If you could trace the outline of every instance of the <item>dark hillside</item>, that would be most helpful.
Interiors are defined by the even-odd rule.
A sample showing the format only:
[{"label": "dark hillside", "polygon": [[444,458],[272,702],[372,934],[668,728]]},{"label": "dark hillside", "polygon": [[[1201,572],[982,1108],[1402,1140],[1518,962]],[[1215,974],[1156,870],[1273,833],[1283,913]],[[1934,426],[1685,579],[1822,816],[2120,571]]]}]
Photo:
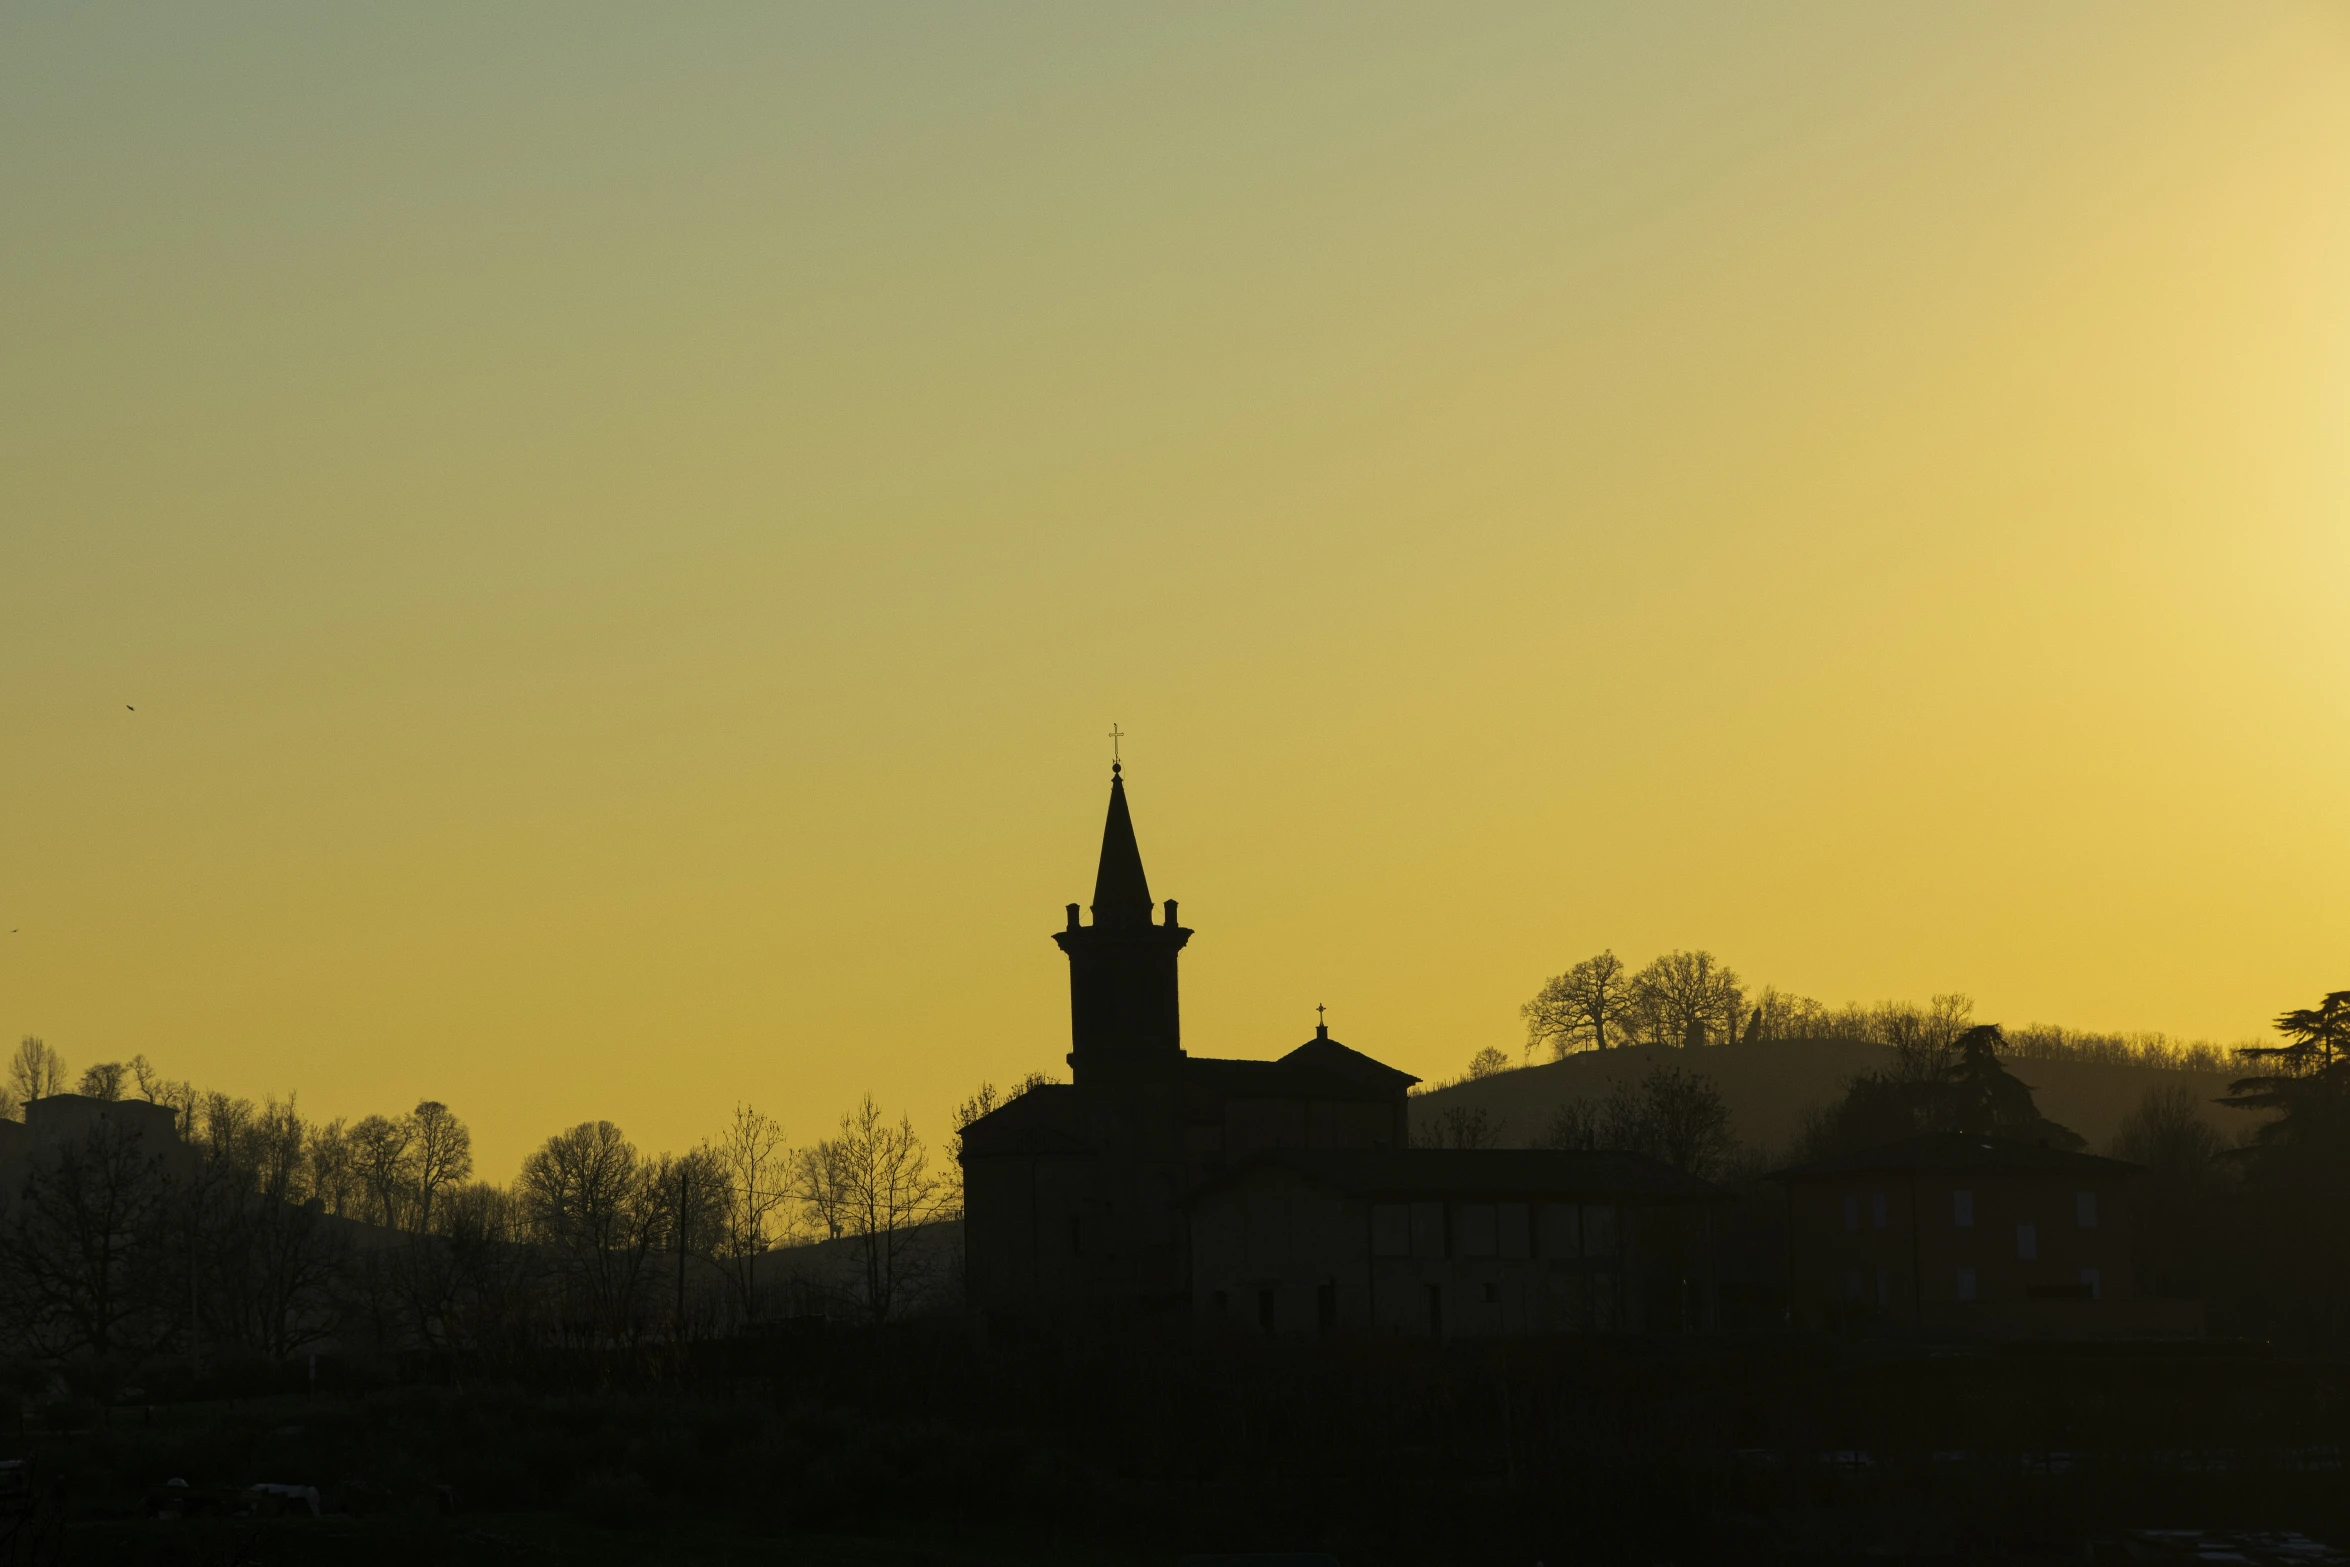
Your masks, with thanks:
[{"label": "dark hillside", "polygon": [[[1778,1151],[1792,1142],[1807,1110],[1837,1098],[1847,1077],[1888,1064],[1892,1053],[1887,1047],[1847,1040],[1787,1040],[1693,1050],[1648,1046],[1585,1053],[1438,1089],[1413,1099],[1414,1135],[1450,1106],[1482,1108],[1499,1124],[1504,1143],[1523,1146],[1538,1137],[1559,1105],[1576,1098],[1603,1098],[1618,1078],[1636,1080],[1659,1061],[1710,1076],[1731,1106],[1734,1135],[1743,1143]],[[2034,1089],[2041,1113],[2083,1135],[2097,1150],[2107,1146],[2121,1120],[2153,1086],[2184,1082],[2209,1101],[2224,1093],[2230,1074],[2068,1060],[2014,1059],[2007,1065]],[[2206,1116],[2231,1142],[2248,1122],[2248,1116],[2211,1104]]]}]

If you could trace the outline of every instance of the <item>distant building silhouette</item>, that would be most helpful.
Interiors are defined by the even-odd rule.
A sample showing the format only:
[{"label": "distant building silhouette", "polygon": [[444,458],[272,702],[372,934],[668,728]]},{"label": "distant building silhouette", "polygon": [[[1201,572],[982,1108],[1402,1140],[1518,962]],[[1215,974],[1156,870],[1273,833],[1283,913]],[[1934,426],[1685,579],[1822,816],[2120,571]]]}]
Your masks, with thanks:
[{"label": "distant building silhouette", "polygon": [[[1073,902],[1055,939],[1070,963],[1071,1082],[1035,1087],[963,1129],[969,1293],[981,1311],[1020,1312],[1186,1305],[1200,1320],[1264,1331],[1496,1332],[1619,1326],[1644,1319],[1643,1284],[1660,1264],[1686,1275],[1690,1215],[1723,1194],[1631,1155],[1409,1150],[1407,1089],[1418,1079],[1344,1046],[1319,1024],[1312,1038],[1274,1061],[1192,1057],[1182,1048],[1178,961],[1193,932],[1179,923],[1176,900],[1153,904],[1119,767],[1115,763],[1089,924]],[[1673,1318],[1697,1325],[1682,1302],[1705,1291],[1669,1291]]]},{"label": "distant building silhouette", "polygon": [[117,1138],[138,1145],[142,1161],[150,1161],[160,1174],[177,1179],[193,1174],[198,1152],[179,1136],[178,1113],[169,1106],[138,1099],[105,1099],[70,1092],[37,1097],[25,1103],[23,1121],[0,1120],[0,1217],[14,1212],[32,1171],[73,1151],[89,1151],[102,1140]]},{"label": "distant building silhouette", "polygon": [[178,1134],[178,1112],[168,1105],[136,1099],[104,1099],[76,1093],[61,1093],[35,1098],[25,1104],[23,1121],[0,1120],[0,1168],[18,1162],[41,1150],[57,1148],[85,1139],[101,1128],[114,1128],[144,1141],[158,1157],[176,1169],[193,1156]]}]

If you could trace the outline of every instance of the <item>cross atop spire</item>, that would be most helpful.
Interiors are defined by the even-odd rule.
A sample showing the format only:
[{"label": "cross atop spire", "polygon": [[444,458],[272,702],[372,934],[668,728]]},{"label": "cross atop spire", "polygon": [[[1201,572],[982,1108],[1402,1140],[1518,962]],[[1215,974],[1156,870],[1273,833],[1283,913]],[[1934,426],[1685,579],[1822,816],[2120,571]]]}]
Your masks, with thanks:
[{"label": "cross atop spire", "polygon": [[1114,720],[1113,727],[1108,736],[1113,742],[1113,769],[1114,775],[1121,771],[1122,762],[1119,745],[1125,733]]},{"label": "cross atop spire", "polygon": [[1316,1009],[1317,1017],[1316,1039],[1325,1039],[1329,1038],[1326,1023],[1326,1006],[1318,1003]]}]

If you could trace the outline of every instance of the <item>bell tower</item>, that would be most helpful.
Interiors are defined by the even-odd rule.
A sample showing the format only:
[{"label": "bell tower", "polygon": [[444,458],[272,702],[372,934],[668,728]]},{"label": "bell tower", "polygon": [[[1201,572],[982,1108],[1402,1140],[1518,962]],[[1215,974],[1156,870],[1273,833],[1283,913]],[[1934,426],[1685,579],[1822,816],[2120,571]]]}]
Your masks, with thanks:
[{"label": "bell tower", "polygon": [[1053,937],[1070,962],[1072,1049],[1067,1058],[1076,1084],[1174,1077],[1182,1060],[1177,957],[1193,932],[1178,925],[1176,900],[1166,900],[1163,923],[1156,920],[1123,785],[1121,763],[1115,762],[1092,907],[1092,923],[1081,923],[1079,904],[1067,905],[1067,926]]}]

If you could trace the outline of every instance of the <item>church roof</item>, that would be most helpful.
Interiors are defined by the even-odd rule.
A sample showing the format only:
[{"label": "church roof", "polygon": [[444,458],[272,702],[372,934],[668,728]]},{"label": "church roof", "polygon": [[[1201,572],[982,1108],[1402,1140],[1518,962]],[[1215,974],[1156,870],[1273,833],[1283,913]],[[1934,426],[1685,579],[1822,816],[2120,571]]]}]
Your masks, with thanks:
[{"label": "church roof", "polygon": [[1654,1202],[1728,1201],[1729,1194],[1712,1183],[1677,1172],[1661,1162],[1628,1153],[1516,1149],[1373,1149],[1283,1149],[1264,1152],[1201,1189],[1194,1200],[1272,1169],[1285,1170],[1348,1196],[1378,1200],[1600,1198]]},{"label": "church roof", "polygon": [[1223,1099],[1294,1099],[1386,1102],[1400,1097],[1417,1078],[1373,1059],[1328,1037],[1327,1028],[1318,1028],[1316,1038],[1275,1060],[1188,1057],[1183,1067],[1186,1088],[1203,1089]]},{"label": "church roof", "polygon": [[1405,1079],[1391,1087],[1367,1080],[1361,1075],[1315,1062],[1298,1062],[1285,1058],[1273,1061],[1190,1057],[1183,1064],[1185,1088],[1204,1089],[1225,1100],[1270,1099],[1385,1102],[1402,1097]]},{"label": "church roof", "polygon": [[2141,1167],[2126,1162],[2049,1146],[2042,1142],[1987,1137],[1967,1132],[1928,1133],[1773,1173],[1768,1179],[1783,1181],[1830,1178],[1842,1174],[1893,1171],[1970,1171],[2110,1176],[2134,1173]]},{"label": "church roof", "polygon": [[1220,1099],[1313,1099],[1346,1101],[1392,1097],[1366,1088],[1359,1080],[1344,1074],[1284,1060],[1260,1060],[1188,1057],[1182,1065],[1185,1088],[1208,1091]]},{"label": "church roof", "polygon": [[1075,1088],[1068,1084],[1043,1084],[1029,1089],[962,1128],[963,1160],[978,1156],[1049,1156],[1058,1155],[1091,1156],[1097,1151],[1082,1137],[1080,1112]]},{"label": "church roof", "polygon": [[1150,923],[1153,906],[1122,781],[1122,768],[1114,762],[1112,785],[1092,903],[1095,925]]},{"label": "church roof", "polygon": [[1386,1065],[1331,1038],[1326,1025],[1317,1025],[1316,1036],[1285,1055],[1282,1060],[1345,1074],[1385,1094],[1397,1092],[1420,1080],[1415,1076]]}]

